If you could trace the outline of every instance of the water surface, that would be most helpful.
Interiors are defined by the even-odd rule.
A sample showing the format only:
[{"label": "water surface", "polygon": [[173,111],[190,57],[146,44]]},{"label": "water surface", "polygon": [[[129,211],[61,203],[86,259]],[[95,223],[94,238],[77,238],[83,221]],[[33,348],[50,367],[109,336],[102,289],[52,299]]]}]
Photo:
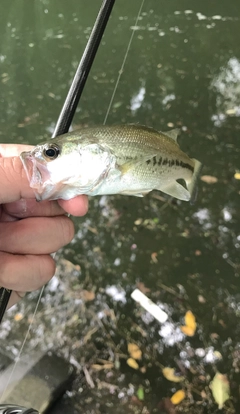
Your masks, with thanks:
[{"label": "water surface", "polygon": [[[86,413],[122,411],[125,406],[141,411],[143,406],[133,405],[140,384],[144,387],[146,412],[161,412],[162,399],[171,396],[177,389],[184,388],[188,395],[178,408],[179,412],[214,413],[218,410],[208,387],[216,369],[229,376],[233,400],[226,404],[226,413],[238,412],[239,354],[239,314],[240,182],[233,176],[240,168],[240,67],[239,28],[240,6],[237,2],[161,1],[146,0],[139,20],[136,24],[140,1],[119,0],[116,4],[73,122],[73,128],[103,123],[132,31],[134,37],[108,118],[107,124],[131,122],[141,123],[164,131],[177,127],[181,129],[180,146],[191,155],[204,163],[203,174],[218,178],[213,185],[200,180],[197,202],[193,206],[188,203],[159,199],[162,194],[155,192],[143,199],[117,196],[91,198],[88,216],[75,220],[76,234],[73,242],[59,253],[59,259],[69,260],[75,267],[62,263],[59,269],[59,283],[55,278],[46,289],[25,352],[35,348],[59,348],[66,357],[90,367],[100,359],[120,361],[120,367],[111,371],[91,372],[95,384],[110,382],[118,387],[112,394],[108,388],[90,390],[81,376],[74,389],[74,404]],[[12,1],[0,5],[0,55],[1,75],[0,116],[0,140],[5,143],[12,142],[37,144],[51,135],[101,2],[64,0]],[[19,349],[37,300],[37,293],[33,293],[7,315],[2,326],[3,344],[12,356]],[[168,322],[161,326],[133,303],[130,295],[136,286],[149,289],[146,294],[169,314]],[[145,374],[126,365],[128,342],[136,342],[143,352],[142,366],[146,368]],[[185,337],[180,330],[185,312],[190,309],[197,318],[198,328],[194,337]],[[162,365],[175,367],[187,377],[182,385],[169,382],[162,377]],[[81,294],[82,290],[94,293],[95,299],[87,301]],[[12,320],[18,311],[24,316],[20,322]]]}]

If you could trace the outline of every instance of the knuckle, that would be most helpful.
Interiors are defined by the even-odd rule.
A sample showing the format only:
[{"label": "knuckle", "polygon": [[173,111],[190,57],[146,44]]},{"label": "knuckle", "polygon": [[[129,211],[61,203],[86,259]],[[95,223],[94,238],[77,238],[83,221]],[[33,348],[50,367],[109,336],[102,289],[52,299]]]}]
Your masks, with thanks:
[{"label": "knuckle", "polygon": [[41,256],[38,257],[39,261],[39,263],[38,270],[36,270],[35,275],[35,283],[36,287],[34,287],[34,289],[38,289],[39,288],[45,284],[54,276],[56,268],[56,264],[55,262],[50,255],[45,255]]},{"label": "knuckle", "polygon": [[72,220],[66,217],[62,217],[61,220],[61,231],[63,243],[66,244],[70,242],[73,239],[74,235],[74,226]]}]

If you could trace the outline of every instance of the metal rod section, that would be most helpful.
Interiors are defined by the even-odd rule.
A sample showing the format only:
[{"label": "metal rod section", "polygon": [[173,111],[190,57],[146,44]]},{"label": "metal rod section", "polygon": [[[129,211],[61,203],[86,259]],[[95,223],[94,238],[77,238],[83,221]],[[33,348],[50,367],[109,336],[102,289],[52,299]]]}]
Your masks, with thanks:
[{"label": "metal rod section", "polygon": [[[103,0],[102,4],[97,17],[90,36],[78,67],[72,83],[65,101],[58,119],[52,138],[68,132],[70,126],[82,93],[100,43],[113,7],[115,0]],[[11,290],[0,287],[0,324],[4,314],[11,294]]]},{"label": "metal rod section", "polygon": [[93,28],[77,70],[64,104],[55,128],[52,138],[62,134],[67,133],[71,124],[74,115],[86,81],[93,62],[101,40],[115,1],[116,0],[104,0],[100,9]]},{"label": "metal rod section", "polygon": [[11,292],[11,290],[1,287],[0,288],[0,324],[1,322],[5,312],[10,298]]}]

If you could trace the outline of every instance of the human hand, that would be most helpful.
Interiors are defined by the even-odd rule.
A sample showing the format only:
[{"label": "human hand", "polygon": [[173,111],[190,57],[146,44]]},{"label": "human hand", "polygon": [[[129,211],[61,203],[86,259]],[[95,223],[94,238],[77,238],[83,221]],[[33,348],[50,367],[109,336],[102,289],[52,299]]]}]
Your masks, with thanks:
[{"label": "human hand", "polygon": [[30,187],[21,161],[18,156],[21,152],[31,150],[30,146],[10,144],[0,144],[0,286],[12,290],[11,296],[8,307],[16,303],[25,293],[39,288],[50,280],[55,272],[55,263],[50,254],[71,241],[74,235],[74,227],[72,221],[66,216],[66,212],[76,216],[81,216],[87,213],[88,205],[87,196],[79,196],[67,201],[65,200],[36,202],[33,191]]}]

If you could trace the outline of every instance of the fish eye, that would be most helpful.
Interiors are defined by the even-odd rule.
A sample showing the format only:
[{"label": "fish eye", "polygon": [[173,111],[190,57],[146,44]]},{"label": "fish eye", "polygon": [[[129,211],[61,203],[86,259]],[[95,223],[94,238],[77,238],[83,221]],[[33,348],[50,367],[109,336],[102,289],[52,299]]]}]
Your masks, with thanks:
[{"label": "fish eye", "polygon": [[53,160],[57,158],[60,153],[60,150],[58,146],[54,144],[55,145],[50,145],[49,147],[44,149],[44,155],[45,157],[51,159],[49,160]]}]

